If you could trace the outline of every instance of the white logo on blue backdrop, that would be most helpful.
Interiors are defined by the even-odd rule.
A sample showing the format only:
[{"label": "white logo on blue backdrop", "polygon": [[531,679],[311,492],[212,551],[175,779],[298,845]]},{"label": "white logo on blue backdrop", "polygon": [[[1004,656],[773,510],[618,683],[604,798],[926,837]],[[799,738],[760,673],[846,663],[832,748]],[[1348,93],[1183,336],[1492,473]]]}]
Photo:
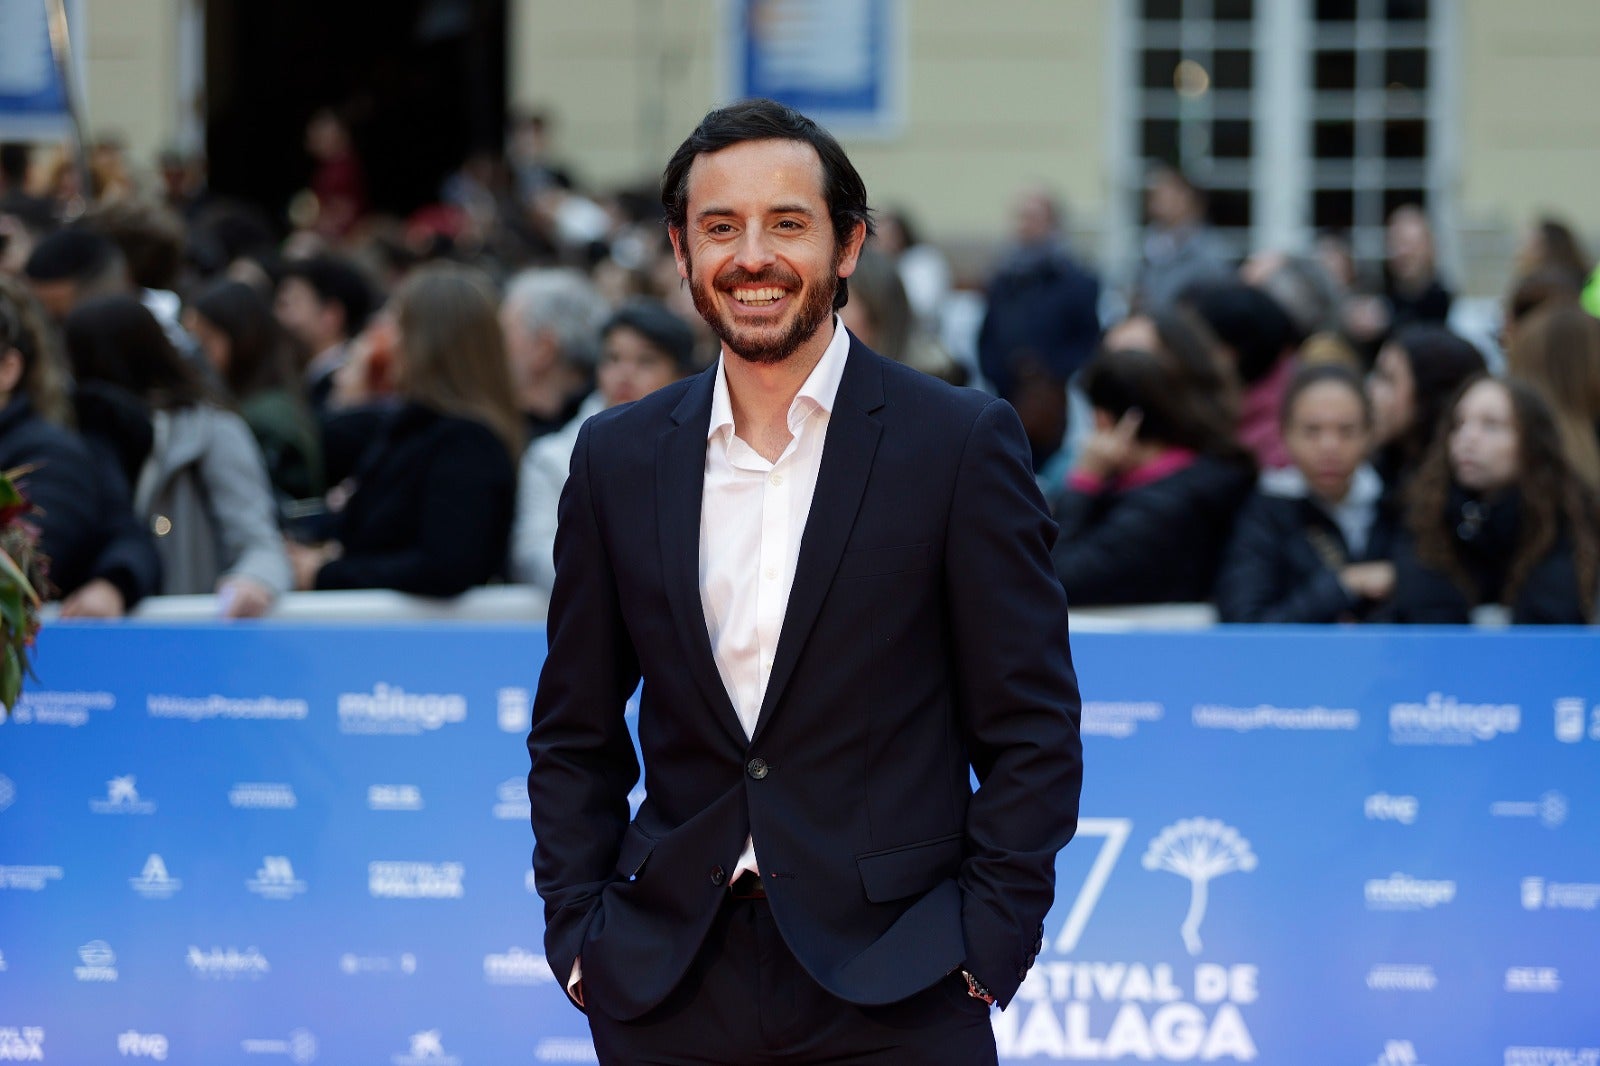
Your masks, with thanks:
[{"label": "white logo on blue backdrop", "polygon": [[105,799],[96,799],[89,802],[90,809],[96,814],[115,814],[146,815],[154,813],[156,806],[154,802],[141,799],[137,788],[135,775],[123,775],[107,781],[107,794]]},{"label": "white logo on blue backdrop", "polygon": [[1190,907],[1179,929],[1184,943],[1190,955],[1198,955],[1203,947],[1199,932],[1208,905],[1210,881],[1227,873],[1253,871],[1258,863],[1248,841],[1234,828],[1214,819],[1189,818],[1164,828],[1150,844],[1141,862],[1147,870],[1164,870],[1187,878],[1191,885]]},{"label": "white logo on blue backdrop", "polygon": [[145,899],[168,899],[182,888],[182,880],[170,876],[164,860],[160,854],[152,853],[147,859],[140,875],[129,879],[132,888]]}]

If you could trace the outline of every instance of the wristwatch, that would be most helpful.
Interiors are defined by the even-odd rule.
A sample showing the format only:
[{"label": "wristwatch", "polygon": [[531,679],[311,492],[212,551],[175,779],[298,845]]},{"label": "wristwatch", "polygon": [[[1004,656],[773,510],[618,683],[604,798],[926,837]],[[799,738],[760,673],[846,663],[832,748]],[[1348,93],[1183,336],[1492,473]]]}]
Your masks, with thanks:
[{"label": "wristwatch", "polygon": [[959,972],[966,981],[969,996],[979,999],[991,1006],[997,1004],[997,998],[974,974],[962,967]]}]

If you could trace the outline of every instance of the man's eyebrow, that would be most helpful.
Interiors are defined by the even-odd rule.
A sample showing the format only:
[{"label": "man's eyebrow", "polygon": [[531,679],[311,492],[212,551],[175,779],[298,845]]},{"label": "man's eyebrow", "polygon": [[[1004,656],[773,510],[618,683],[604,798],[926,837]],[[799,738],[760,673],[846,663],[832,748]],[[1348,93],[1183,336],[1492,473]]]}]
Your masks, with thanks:
[{"label": "man's eyebrow", "polygon": [[[815,217],[816,212],[804,204],[778,204],[766,210],[766,215],[798,215],[810,218]],[[698,212],[695,217],[696,222],[712,218],[737,216],[738,212],[732,208],[718,205],[713,205]]]}]

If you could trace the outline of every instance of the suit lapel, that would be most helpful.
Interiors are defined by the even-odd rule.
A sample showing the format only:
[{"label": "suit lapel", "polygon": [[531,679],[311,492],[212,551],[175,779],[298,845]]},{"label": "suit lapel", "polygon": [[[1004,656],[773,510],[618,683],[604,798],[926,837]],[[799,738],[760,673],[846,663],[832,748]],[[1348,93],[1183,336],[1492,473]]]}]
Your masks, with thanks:
[{"label": "suit lapel", "polygon": [[851,347],[827,430],[820,470],[802,537],[786,613],[763,702],[751,742],[756,743],[791,676],[828,591],[850,535],[871,470],[882,427],[872,414],[883,405],[882,369],[873,353],[852,336]]},{"label": "suit lapel", "polygon": [[660,518],[659,535],[665,586],[676,630],[683,645],[684,660],[701,689],[714,715],[742,749],[748,741],[720,676],[711,647],[699,587],[699,548],[707,433],[716,370],[714,366],[695,379],[671,415],[675,425],[661,436],[658,444],[656,490]]}]

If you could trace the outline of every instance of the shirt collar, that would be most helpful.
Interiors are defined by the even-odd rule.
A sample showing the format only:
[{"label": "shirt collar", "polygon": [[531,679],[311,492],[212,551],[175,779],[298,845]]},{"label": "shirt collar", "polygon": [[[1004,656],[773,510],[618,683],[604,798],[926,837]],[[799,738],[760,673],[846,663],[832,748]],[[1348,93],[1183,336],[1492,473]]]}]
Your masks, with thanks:
[{"label": "shirt collar", "polygon": [[[791,429],[814,409],[830,413],[835,405],[850,346],[850,335],[836,314],[833,318],[833,335],[829,344],[792,401],[788,415],[788,422]],[[724,365],[727,355],[725,348],[719,355],[714,384],[710,417],[707,435],[708,441],[726,427],[732,433],[734,422]]]}]

